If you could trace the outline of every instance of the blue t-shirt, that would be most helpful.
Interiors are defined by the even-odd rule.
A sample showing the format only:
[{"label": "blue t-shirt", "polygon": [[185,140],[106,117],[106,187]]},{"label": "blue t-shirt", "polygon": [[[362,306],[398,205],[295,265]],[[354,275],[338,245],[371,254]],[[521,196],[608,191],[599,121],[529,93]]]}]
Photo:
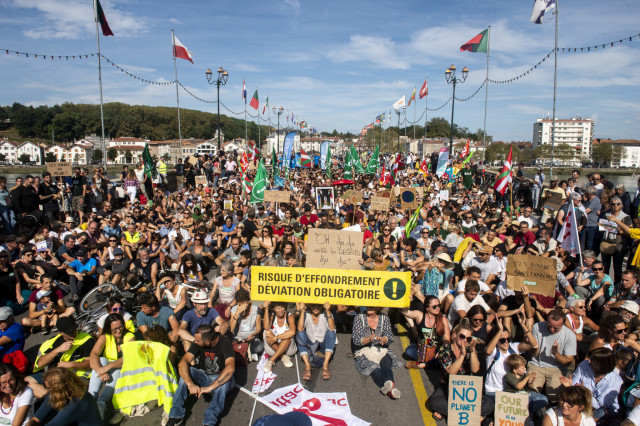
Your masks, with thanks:
[{"label": "blue t-shirt", "polygon": [[203,317],[197,316],[195,309],[190,310],[182,317],[182,321],[187,323],[189,332],[194,335],[197,328],[201,325],[206,324],[213,325],[213,324],[219,315],[217,311],[213,308],[209,308],[206,315]]},{"label": "blue t-shirt", "polygon": [[608,290],[607,294],[605,294],[605,298],[608,299],[612,296],[614,288],[613,281],[609,275],[605,274],[600,286],[599,287],[596,283],[596,276],[594,275],[593,274],[590,278],[590,287],[594,293],[599,289],[606,283],[608,282],[610,284]]},{"label": "blue t-shirt", "polygon": [[18,350],[23,350],[25,343],[25,335],[24,330],[22,324],[14,323],[4,331],[0,331],[0,338],[5,336],[11,339],[13,341],[6,345],[0,346],[0,356],[12,353]]},{"label": "blue t-shirt", "polygon": [[[78,260],[73,261],[69,265],[75,272],[80,273],[85,272],[89,272],[94,266],[98,266],[98,263],[96,259],[92,258],[88,258],[84,264]],[[94,273],[93,277],[97,276]]]},{"label": "blue t-shirt", "polygon": [[174,315],[173,309],[166,306],[162,306],[157,317],[150,316],[141,311],[137,313],[136,318],[138,327],[142,326],[146,326],[150,328],[156,325],[159,325],[169,332],[173,331],[172,330],[169,321],[170,317]]}]

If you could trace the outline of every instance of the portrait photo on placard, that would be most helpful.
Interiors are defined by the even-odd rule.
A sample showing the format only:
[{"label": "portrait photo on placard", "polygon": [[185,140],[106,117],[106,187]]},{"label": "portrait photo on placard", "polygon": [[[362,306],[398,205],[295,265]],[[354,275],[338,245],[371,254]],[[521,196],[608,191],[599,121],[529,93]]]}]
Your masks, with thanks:
[{"label": "portrait photo on placard", "polygon": [[335,204],[334,187],[315,187],[316,201],[316,205],[319,210],[328,209],[334,209]]}]

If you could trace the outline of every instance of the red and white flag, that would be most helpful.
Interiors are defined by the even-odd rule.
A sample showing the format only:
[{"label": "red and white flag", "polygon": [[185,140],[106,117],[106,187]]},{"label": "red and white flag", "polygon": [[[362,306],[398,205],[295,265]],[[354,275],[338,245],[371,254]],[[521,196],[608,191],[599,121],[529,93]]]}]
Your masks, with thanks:
[{"label": "red and white flag", "polygon": [[426,96],[428,95],[428,90],[427,79],[425,79],[425,81],[423,85],[420,90],[419,94],[419,98],[421,99]]},{"label": "red and white flag", "polygon": [[576,216],[572,201],[569,201],[570,205],[566,214],[564,223],[561,229],[557,239],[561,244],[562,248],[573,256],[577,255],[580,251],[580,244],[578,236]]},{"label": "red and white flag", "polygon": [[513,147],[511,147],[509,154],[498,176],[494,185],[494,189],[502,195],[505,193],[508,186],[512,180],[511,171],[512,173],[512,151]]},{"label": "red and white flag", "polygon": [[174,34],[173,38],[174,42],[174,46],[173,53],[174,57],[184,59],[194,63],[192,59],[193,55],[191,51],[179,41],[179,40]]},{"label": "red and white flag", "polygon": [[312,163],[311,158],[301,147],[301,153],[300,157],[301,161],[301,167],[306,168],[312,168]]},{"label": "red and white flag", "polygon": [[460,155],[460,158],[465,158],[469,155],[470,151],[470,140],[468,139]]},{"label": "red and white flag", "polygon": [[426,177],[428,174],[428,165],[426,159],[423,159],[422,163],[421,164],[420,169],[424,177]]}]

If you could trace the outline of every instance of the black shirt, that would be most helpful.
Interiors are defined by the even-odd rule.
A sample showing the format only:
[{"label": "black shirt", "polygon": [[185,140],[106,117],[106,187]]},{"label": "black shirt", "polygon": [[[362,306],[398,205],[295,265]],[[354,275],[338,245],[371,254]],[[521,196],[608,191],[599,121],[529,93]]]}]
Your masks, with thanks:
[{"label": "black shirt", "polygon": [[258,229],[254,222],[248,219],[243,222],[244,226],[244,228],[242,232],[242,237],[246,238],[248,243],[255,237],[255,233]]},{"label": "black shirt", "polygon": [[74,197],[79,196],[83,196],[83,186],[87,186],[87,181],[85,177],[81,176],[73,176],[71,186],[72,184],[72,194]]},{"label": "black shirt", "polygon": [[[76,349],[71,357],[69,361],[76,361],[81,359],[89,357],[94,346],[96,342],[95,338],[91,337],[83,344]],[[44,355],[54,350],[64,343],[66,342],[62,335],[58,335],[52,346],[41,355]],[[51,366],[55,366],[59,363],[61,358],[64,352],[57,355],[54,359],[49,365]]]},{"label": "black shirt", "polygon": [[12,191],[10,194],[16,213],[28,213],[39,209],[40,202],[39,197],[34,187],[21,185]]},{"label": "black shirt", "polygon": [[[39,186],[38,191],[39,195],[44,196],[48,196],[57,194],[61,191],[53,181],[51,185],[47,185],[44,181]],[[53,199],[54,198],[50,198],[42,202],[43,208],[46,211],[54,211],[59,210],[59,206],[57,200]]]},{"label": "black shirt", "polygon": [[221,373],[224,368],[226,359],[231,358],[235,358],[235,354],[230,340],[224,336],[219,336],[217,343],[214,347],[202,347],[194,343],[191,346],[188,352],[194,355],[196,363],[198,369],[202,370],[208,375],[216,375]]}]

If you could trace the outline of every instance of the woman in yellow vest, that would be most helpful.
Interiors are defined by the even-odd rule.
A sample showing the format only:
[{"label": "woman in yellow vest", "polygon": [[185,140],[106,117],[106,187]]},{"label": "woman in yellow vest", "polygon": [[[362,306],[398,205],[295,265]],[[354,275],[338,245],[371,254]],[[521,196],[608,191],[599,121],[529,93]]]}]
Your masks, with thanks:
[{"label": "woman in yellow vest", "polygon": [[[88,392],[96,399],[100,416],[104,419],[107,401],[111,401],[113,395],[116,382],[118,380],[123,362],[121,345],[133,339],[134,335],[125,328],[125,320],[119,313],[113,313],[108,316],[104,323],[103,333],[99,336],[94,346],[90,356],[90,364],[93,371],[91,375]],[[103,383],[105,385],[104,390],[98,399],[98,395]]]}]

